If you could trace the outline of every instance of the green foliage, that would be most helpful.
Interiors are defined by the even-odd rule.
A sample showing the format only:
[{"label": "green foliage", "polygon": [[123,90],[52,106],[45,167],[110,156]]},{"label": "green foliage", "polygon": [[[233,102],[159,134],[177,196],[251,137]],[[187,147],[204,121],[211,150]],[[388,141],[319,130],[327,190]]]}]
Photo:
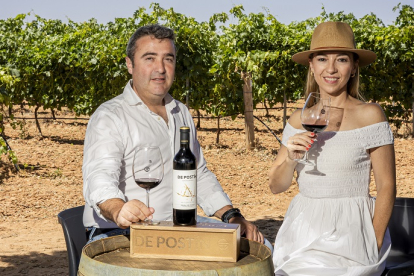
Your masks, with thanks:
[{"label": "green foliage", "polygon": [[[271,106],[283,102],[284,92],[290,100],[295,100],[302,96],[307,67],[295,64],[291,59],[292,54],[308,49],[313,29],[320,23],[326,21],[343,21],[349,23],[354,30],[358,48],[370,49],[378,54],[377,61],[361,70],[361,89],[366,99],[381,102],[388,116],[407,119],[413,102],[414,82],[413,56],[414,52],[414,9],[407,5],[398,5],[394,9],[398,14],[394,25],[385,26],[373,13],[358,19],[352,14],[338,13],[327,13],[323,7],[320,16],[287,25],[280,23],[269,13],[245,14],[242,6],[235,6],[227,13],[214,14],[207,22],[198,22],[193,18],[177,13],[172,9],[163,9],[157,4],[152,4],[150,12],[141,7],[128,18],[118,18],[106,24],[98,24],[94,19],[79,23],[71,21],[64,23],[59,20],[48,20],[37,16],[31,21],[26,20],[26,13],[0,21],[0,104],[7,106],[25,101],[31,106],[41,106],[46,109],[59,109],[67,107],[79,114],[92,114],[101,103],[121,93],[129,77],[125,64],[125,50],[129,37],[138,27],[151,23],[159,23],[175,29],[177,54],[176,79],[170,92],[176,98],[186,103],[187,95],[190,107],[217,116],[235,115],[244,112],[241,72],[252,72],[253,95],[254,105],[264,101]],[[237,23],[226,24],[231,16]]]},{"label": "green foliage", "polygon": [[209,110],[211,96],[212,86],[209,70],[213,63],[213,58],[218,37],[215,31],[215,24],[218,22],[224,22],[228,17],[224,14],[217,14],[211,18],[209,22],[198,23],[194,18],[188,17],[174,12],[172,8],[168,10],[163,10],[156,3],[153,8],[159,19],[166,26],[174,29],[176,36],[177,58],[175,81],[170,92],[175,98],[185,102],[187,94],[189,97],[189,105],[193,108],[199,110]]},{"label": "green foliage", "polygon": [[15,71],[8,69],[10,68],[0,66],[0,135],[1,133],[0,140],[0,156],[5,153],[9,159],[15,164],[17,163],[17,158],[14,152],[8,148],[6,141],[3,139],[4,123],[4,107],[8,107],[11,103],[9,93],[6,91],[10,91],[13,86],[19,81],[18,75]]},{"label": "green foliage", "polygon": [[16,155],[15,155],[14,151],[8,149],[7,144],[6,146],[6,141],[0,135],[0,157],[3,154],[5,154],[13,164],[17,164],[18,160]]}]

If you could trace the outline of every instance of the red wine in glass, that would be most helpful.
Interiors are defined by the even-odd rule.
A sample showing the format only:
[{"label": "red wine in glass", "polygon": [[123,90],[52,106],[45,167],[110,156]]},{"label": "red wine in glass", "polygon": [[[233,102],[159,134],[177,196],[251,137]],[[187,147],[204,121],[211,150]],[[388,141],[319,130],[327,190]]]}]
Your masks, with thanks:
[{"label": "red wine in glass", "polygon": [[157,187],[161,181],[161,179],[153,178],[137,178],[139,179],[135,179],[136,184],[142,188],[147,189],[151,189]]},{"label": "red wine in glass", "polygon": [[[132,170],[134,179],[137,185],[142,188],[146,190],[146,206],[150,208],[149,194],[151,189],[155,188],[159,185],[163,178],[163,161],[161,153],[159,147],[153,146],[143,146],[135,149]],[[158,224],[160,223],[147,218],[144,222],[149,225],[154,224]]]},{"label": "red wine in glass", "polygon": [[[327,127],[329,123],[330,104],[330,98],[326,96],[322,97],[318,92],[311,92],[308,96],[304,105],[301,112],[301,122],[304,129],[308,131],[316,133],[324,131]],[[304,151],[303,158],[294,159],[299,163],[307,165],[316,165],[313,161],[308,159],[308,151]],[[318,140],[314,139],[315,143]]]},{"label": "red wine in glass", "polygon": [[308,131],[315,132],[315,133],[324,131],[328,125],[326,124],[302,124],[303,128]]}]

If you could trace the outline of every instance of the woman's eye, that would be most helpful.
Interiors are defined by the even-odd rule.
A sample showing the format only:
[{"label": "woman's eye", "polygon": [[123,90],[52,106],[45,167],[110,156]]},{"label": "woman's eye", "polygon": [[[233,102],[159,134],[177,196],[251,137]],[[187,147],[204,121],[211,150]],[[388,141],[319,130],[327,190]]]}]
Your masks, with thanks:
[{"label": "woman's eye", "polygon": [[320,57],[321,58],[317,58],[317,60],[323,62],[321,61],[326,61],[326,58]]}]

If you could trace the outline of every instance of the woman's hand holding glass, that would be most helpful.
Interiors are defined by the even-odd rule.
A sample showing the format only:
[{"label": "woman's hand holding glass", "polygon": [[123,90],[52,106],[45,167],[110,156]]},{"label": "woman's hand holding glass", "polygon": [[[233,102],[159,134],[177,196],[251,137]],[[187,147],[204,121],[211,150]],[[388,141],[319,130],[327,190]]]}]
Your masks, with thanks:
[{"label": "woman's hand holding glass", "polygon": [[301,123],[303,127],[307,132],[298,133],[289,138],[287,145],[288,157],[292,160],[307,165],[315,165],[315,163],[308,159],[308,151],[317,140],[317,133],[322,131],[329,125],[330,101],[330,97],[321,97],[319,93],[311,92],[308,96],[301,112]]},{"label": "woman's hand holding glass", "polygon": [[303,132],[305,133],[300,133],[293,135],[295,136],[290,137],[287,144],[288,156],[290,159],[296,161],[304,157],[304,153],[308,151],[311,147],[315,140],[317,136],[316,133],[310,132]]}]

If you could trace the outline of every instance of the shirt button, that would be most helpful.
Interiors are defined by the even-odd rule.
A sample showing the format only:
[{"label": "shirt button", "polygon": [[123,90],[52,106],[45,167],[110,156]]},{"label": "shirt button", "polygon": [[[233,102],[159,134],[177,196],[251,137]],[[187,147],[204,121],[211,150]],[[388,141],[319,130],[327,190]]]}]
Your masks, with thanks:
[{"label": "shirt button", "polygon": [[158,120],[160,120],[160,117],[158,117]]}]

